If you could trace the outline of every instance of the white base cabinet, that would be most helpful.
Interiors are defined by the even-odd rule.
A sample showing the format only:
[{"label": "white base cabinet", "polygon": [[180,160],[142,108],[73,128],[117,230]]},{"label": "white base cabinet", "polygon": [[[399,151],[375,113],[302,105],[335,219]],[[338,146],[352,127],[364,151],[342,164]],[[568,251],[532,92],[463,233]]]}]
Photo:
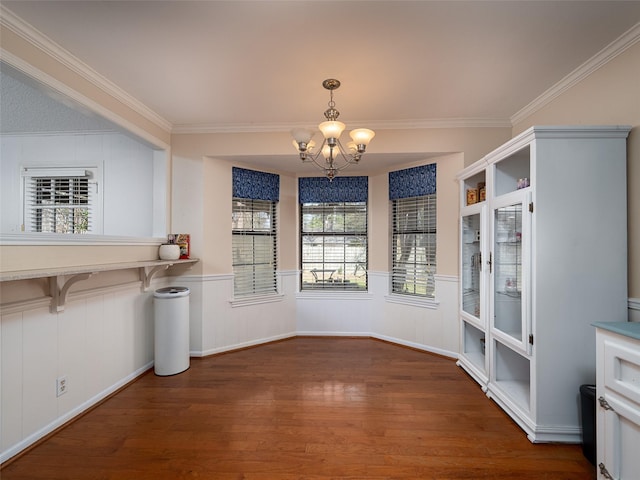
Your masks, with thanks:
[{"label": "white base cabinet", "polygon": [[580,384],[594,384],[596,367],[594,322],[604,320],[627,321],[627,255],[626,139],[630,128],[623,126],[594,126],[560,127],[543,126],[531,128],[459,173],[461,206],[460,217],[460,284],[459,313],[461,328],[459,365],[479,383],[488,396],[504,409],[525,432],[532,442],[581,443]]},{"label": "white base cabinet", "polygon": [[599,479],[636,480],[640,474],[640,379],[640,323],[623,322],[615,323],[598,322],[596,333],[597,368],[596,387],[596,438],[597,470]]}]

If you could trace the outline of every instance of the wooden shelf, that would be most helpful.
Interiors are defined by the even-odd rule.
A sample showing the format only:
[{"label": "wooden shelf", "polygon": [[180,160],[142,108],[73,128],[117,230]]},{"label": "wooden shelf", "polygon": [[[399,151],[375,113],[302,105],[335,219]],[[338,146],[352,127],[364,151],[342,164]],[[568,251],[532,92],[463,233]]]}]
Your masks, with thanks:
[{"label": "wooden shelf", "polygon": [[103,272],[138,268],[143,291],[148,289],[154,275],[175,265],[191,265],[199,261],[194,259],[170,260],[155,260],[76,266],[66,267],[0,272],[0,282],[26,280],[40,278],[48,278],[51,298],[51,309],[52,313],[63,311],[68,291],[72,285],[80,281],[86,280],[94,275]]}]

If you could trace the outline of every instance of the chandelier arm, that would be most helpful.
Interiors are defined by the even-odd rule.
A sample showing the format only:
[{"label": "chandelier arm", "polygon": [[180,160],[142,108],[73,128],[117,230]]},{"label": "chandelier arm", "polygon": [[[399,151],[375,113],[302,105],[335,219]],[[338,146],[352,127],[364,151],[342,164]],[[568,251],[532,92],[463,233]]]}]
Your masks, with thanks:
[{"label": "chandelier arm", "polygon": [[339,139],[337,139],[337,143],[338,149],[340,153],[340,156],[345,164],[341,166],[336,168],[339,172],[344,169],[351,165],[358,164],[360,160],[361,154],[355,154],[357,155],[345,153],[346,151],[342,145]]}]

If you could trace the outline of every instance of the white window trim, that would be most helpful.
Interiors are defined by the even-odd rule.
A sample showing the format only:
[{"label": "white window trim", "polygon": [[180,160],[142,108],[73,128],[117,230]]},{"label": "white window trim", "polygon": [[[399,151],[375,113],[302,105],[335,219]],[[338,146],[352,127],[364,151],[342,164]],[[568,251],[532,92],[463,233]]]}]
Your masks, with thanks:
[{"label": "white window trim", "polygon": [[414,306],[422,308],[433,309],[439,309],[440,301],[436,298],[429,298],[414,296],[416,295],[391,293],[385,296],[385,301],[389,303],[393,303]]}]

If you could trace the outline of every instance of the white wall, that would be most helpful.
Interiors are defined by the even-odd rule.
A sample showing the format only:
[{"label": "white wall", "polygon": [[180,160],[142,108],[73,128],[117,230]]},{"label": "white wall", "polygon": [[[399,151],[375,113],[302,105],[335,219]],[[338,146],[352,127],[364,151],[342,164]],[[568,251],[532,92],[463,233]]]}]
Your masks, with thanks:
[{"label": "white wall", "polygon": [[[156,190],[166,189],[166,159],[158,157],[152,149],[121,134],[97,134],[23,135],[0,137],[0,205],[2,212],[0,219],[0,233],[19,233],[21,223],[21,183],[20,168],[26,166],[71,166],[94,167],[98,168],[98,202],[105,207],[98,213],[95,233],[115,236],[152,237],[160,230],[154,224],[154,216],[157,222],[163,215],[154,215],[154,198],[165,202],[167,198]],[[160,225],[164,236],[164,222]]]}]

